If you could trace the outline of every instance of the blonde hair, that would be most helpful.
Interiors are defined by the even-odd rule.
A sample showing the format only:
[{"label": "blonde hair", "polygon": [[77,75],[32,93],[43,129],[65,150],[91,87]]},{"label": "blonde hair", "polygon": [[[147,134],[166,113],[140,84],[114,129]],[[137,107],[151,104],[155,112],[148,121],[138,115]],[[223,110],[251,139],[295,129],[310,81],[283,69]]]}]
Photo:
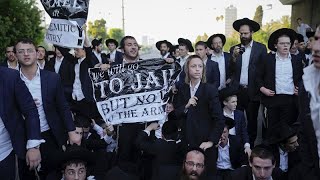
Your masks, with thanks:
[{"label": "blonde hair", "polygon": [[185,78],[185,83],[188,84],[190,83],[189,69],[189,65],[192,59],[199,58],[202,62],[203,68],[201,80],[202,83],[206,83],[206,70],[204,62],[201,60],[200,56],[196,55],[190,55],[187,59],[185,64],[184,67],[184,71],[186,75]]}]

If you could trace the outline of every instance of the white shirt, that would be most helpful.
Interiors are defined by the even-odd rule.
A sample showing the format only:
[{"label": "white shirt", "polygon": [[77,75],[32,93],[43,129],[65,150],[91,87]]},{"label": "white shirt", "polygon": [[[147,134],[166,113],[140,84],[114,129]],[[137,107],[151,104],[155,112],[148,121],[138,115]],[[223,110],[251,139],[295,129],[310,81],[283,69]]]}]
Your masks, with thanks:
[{"label": "white shirt", "polygon": [[191,83],[192,82],[189,83],[190,91],[190,97],[196,96],[195,95],[195,94],[199,86],[201,81],[200,81],[195,85],[194,89],[192,88]]},{"label": "white shirt", "polygon": [[39,61],[37,61],[37,64],[40,69],[43,70],[45,66],[45,62],[46,63],[44,59],[42,64],[39,63]]},{"label": "white shirt", "polygon": [[229,149],[230,147],[229,140],[228,138],[228,142],[226,146],[225,147],[221,147],[219,144],[218,149],[218,154],[217,163],[216,161],[217,168],[222,169],[229,169],[233,170],[230,159]]},{"label": "white shirt", "polygon": [[110,52],[110,58],[113,62],[115,60],[116,52],[116,50],[112,51],[114,52]]},{"label": "white shirt", "polygon": [[55,62],[54,69],[55,67],[55,71],[58,75],[60,67],[64,58],[65,57],[60,58],[60,59],[56,57]]},{"label": "white shirt", "polygon": [[85,58],[84,56],[84,58],[78,59],[78,63],[76,64],[74,68],[75,74],[75,79],[73,85],[73,87],[72,98],[77,101],[80,101],[85,98],[85,97],[82,91],[82,87],[80,79],[80,66],[82,62]]},{"label": "white shirt", "polygon": [[282,94],[293,95],[294,93],[293,71],[291,60],[291,55],[289,54],[287,58],[283,59],[276,53],[276,59],[275,82],[275,86],[276,94]]},{"label": "white shirt", "polygon": [[94,49],[93,52],[95,56],[96,56],[100,64],[101,63],[102,63],[101,53],[97,53]]},{"label": "white shirt", "polygon": [[217,62],[219,67],[220,75],[220,84],[218,88],[218,90],[222,90],[221,89],[226,87],[226,80],[225,63],[225,59],[223,51],[220,56],[217,56],[213,53],[211,57],[211,60]]},{"label": "white shirt", "polygon": [[[246,48],[245,46],[245,51],[242,55],[242,62],[240,78],[240,85],[248,85],[248,70],[250,61],[250,57],[253,44],[253,41],[251,41],[249,45]],[[240,46],[244,47],[243,45]]]},{"label": "white shirt", "polygon": [[[311,65],[303,69],[304,73],[302,77],[305,89],[310,95],[310,112],[313,125],[315,131],[315,135],[317,140],[317,144],[318,156],[320,157],[320,107],[320,77],[320,69],[316,68],[313,63]],[[319,166],[320,164],[320,159],[319,161]]]},{"label": "white shirt", "polygon": [[13,149],[9,133],[8,132],[5,127],[1,117],[0,118],[0,161],[4,160],[11,152]]},{"label": "white shirt", "polygon": [[37,99],[37,103],[39,103],[39,105],[37,105],[38,115],[39,113],[40,124],[40,128],[41,132],[43,132],[49,130],[50,128],[46,119],[46,116],[44,111],[42,99],[41,84],[40,72],[40,68],[38,68],[36,74],[33,78],[34,79],[30,80],[27,78],[25,76],[22,72],[21,70],[20,73],[20,77],[25,83],[31,94],[33,98],[33,99]]},{"label": "white shirt", "polygon": [[279,167],[283,172],[287,172],[288,170],[288,153],[284,151],[280,148],[279,147],[279,151],[280,159]]},{"label": "white shirt", "polygon": [[305,54],[306,59],[308,60],[308,64],[306,64],[306,66],[311,65],[313,61],[313,57],[312,54]]},{"label": "white shirt", "polygon": [[181,67],[183,67],[186,61],[186,59],[190,56],[188,55],[184,57],[185,58],[180,57],[180,63]]},{"label": "white shirt", "polygon": [[19,63],[17,61],[17,65],[15,67],[11,66],[9,62],[7,61],[8,68],[15,69],[15,70],[19,70]]},{"label": "white shirt", "polygon": [[167,58],[170,54],[168,51],[163,57],[162,55],[160,56],[164,59]]}]

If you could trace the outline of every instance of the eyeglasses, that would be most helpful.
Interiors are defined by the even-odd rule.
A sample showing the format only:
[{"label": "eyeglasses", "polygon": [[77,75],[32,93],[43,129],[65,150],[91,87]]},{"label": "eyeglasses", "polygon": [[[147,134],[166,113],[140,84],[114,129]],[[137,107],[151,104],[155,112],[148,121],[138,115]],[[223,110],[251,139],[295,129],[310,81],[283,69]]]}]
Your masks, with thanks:
[{"label": "eyeglasses", "polygon": [[19,54],[24,54],[26,52],[29,54],[31,54],[35,52],[35,49],[18,49],[17,52]]},{"label": "eyeglasses", "polygon": [[186,166],[190,167],[188,168],[193,168],[195,165],[197,169],[203,169],[204,168],[204,164],[200,163],[195,163],[191,161],[185,161]]},{"label": "eyeglasses", "polygon": [[282,45],[286,45],[290,46],[292,44],[289,42],[280,42],[277,44]]}]

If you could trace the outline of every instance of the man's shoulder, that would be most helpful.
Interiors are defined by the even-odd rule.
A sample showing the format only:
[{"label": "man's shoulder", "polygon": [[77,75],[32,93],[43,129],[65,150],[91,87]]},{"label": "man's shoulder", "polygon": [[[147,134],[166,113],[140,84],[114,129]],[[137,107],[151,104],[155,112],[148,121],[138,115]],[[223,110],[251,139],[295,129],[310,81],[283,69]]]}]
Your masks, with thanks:
[{"label": "man's shoulder", "polygon": [[4,76],[2,77],[6,76],[11,77],[19,74],[19,71],[18,71],[14,69],[9,68],[2,66],[0,66],[0,72],[1,76]]}]

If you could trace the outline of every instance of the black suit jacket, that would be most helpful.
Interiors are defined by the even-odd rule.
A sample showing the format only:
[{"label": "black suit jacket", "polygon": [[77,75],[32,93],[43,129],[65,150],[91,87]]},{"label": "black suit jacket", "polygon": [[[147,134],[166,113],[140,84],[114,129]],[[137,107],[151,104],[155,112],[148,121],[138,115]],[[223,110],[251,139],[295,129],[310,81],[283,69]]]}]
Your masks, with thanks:
[{"label": "black suit jacket", "polygon": [[[230,69],[231,71],[230,66],[231,57],[230,53],[226,52],[222,52],[224,53],[225,69],[226,77],[226,81],[229,77],[230,79],[231,74],[229,73],[231,73]],[[212,55],[208,55],[208,60],[211,60]]]},{"label": "black suit jacket", "polygon": [[[276,91],[275,84],[276,59],[275,54],[269,53],[261,60],[258,66],[256,76],[257,74],[256,80],[257,88],[260,90],[261,87],[265,87],[273,91]],[[291,55],[291,61],[293,73],[293,77],[294,85],[298,87],[300,82],[302,78],[303,70],[302,62],[294,55]],[[262,102],[266,104],[271,104],[276,102],[273,101],[273,97],[269,97],[262,94]]]},{"label": "black suit jacket", "polygon": [[[1,64],[0,62],[0,66],[7,67],[8,69],[8,65],[7,61],[9,60],[5,59]],[[19,64],[19,68],[20,70],[20,66]]]},{"label": "black suit jacket", "polygon": [[[248,159],[245,153],[244,152],[244,147],[242,143],[241,142],[239,137],[233,135],[229,135],[229,145],[230,143],[229,151],[229,155],[231,164],[233,169],[236,169],[242,166],[243,165],[247,165],[248,163],[247,159]],[[218,149],[217,152],[217,158],[218,156]]]},{"label": "black suit jacket", "polygon": [[72,117],[70,109],[66,100],[64,94],[60,78],[56,73],[51,72],[44,70],[40,70],[41,86],[41,91],[43,106],[47,121],[51,131],[53,134],[57,142],[61,145],[65,144],[67,140],[67,132],[75,130],[75,128]]},{"label": "black suit jacket", "polygon": [[[250,99],[255,101],[259,100],[259,89],[257,89],[256,83],[256,79],[257,65],[260,64],[260,63],[263,58],[267,53],[267,51],[266,46],[258,42],[254,41],[253,42],[249,63],[248,72],[248,94]],[[232,75],[232,80],[234,80],[233,86],[238,87],[240,82],[241,69],[242,65],[242,57],[243,56],[239,55],[234,63],[231,59],[230,63],[230,67],[232,72],[230,72]],[[230,49],[230,53],[232,54],[235,46],[231,47]],[[236,46],[240,46],[240,44],[236,45]]]},{"label": "black suit jacket", "polygon": [[310,110],[310,97],[309,93],[305,90],[303,83],[300,83],[299,92],[299,112],[300,110],[299,120],[301,124],[300,138],[300,153],[302,164],[303,169],[303,173],[302,173],[306,178],[305,179],[313,180],[320,179],[319,156],[318,154],[317,141],[313,124],[311,117]]},{"label": "black suit jacket", "polygon": [[[105,53],[101,53],[102,64],[109,64],[108,57]],[[92,56],[91,54],[92,57],[93,65],[99,64],[100,63],[98,59],[92,50]]]},{"label": "black suit jacket", "polygon": [[[70,62],[71,61],[65,58],[67,57],[64,57],[64,58],[59,69],[58,73],[60,76],[61,80],[64,90],[65,96],[67,100],[67,101],[71,101],[71,97],[73,85],[73,81],[71,77],[71,75],[74,71],[73,66]],[[56,62],[55,58],[57,57],[52,57],[48,62],[45,67],[45,70],[52,71],[50,72],[55,72],[55,68],[54,67]]]},{"label": "black suit jacket", "polygon": [[[88,55],[82,62],[80,66],[80,75],[81,87],[84,95],[87,102],[94,102],[92,85],[90,77],[88,71],[89,68],[93,68],[94,67],[93,62],[91,58],[92,57],[91,54],[92,53],[91,48],[87,47],[85,47],[86,54]],[[76,64],[78,63],[78,59],[71,54],[69,52],[67,49],[60,47],[57,46],[57,47],[63,56],[70,62],[71,66],[71,72],[72,70],[70,77],[72,84],[73,85],[75,78],[75,73],[74,69]],[[70,96],[71,99],[71,93],[69,96]],[[71,92],[72,94],[72,89]]]},{"label": "black suit jacket", "polygon": [[18,157],[24,159],[26,150],[26,140],[38,140],[42,139],[40,133],[40,122],[38,113],[37,108],[29,91],[24,82],[20,79],[20,75],[18,71],[3,67],[0,67],[0,116],[8,133],[9,133],[14,152],[16,153]]},{"label": "black suit jacket", "polygon": [[[116,51],[114,63],[113,61],[112,65],[121,64],[122,64],[123,60],[123,53],[122,52]],[[108,62],[110,58],[110,54],[109,52],[106,56],[106,57],[108,60]]]},{"label": "black suit jacket", "polygon": [[200,83],[195,95],[198,99],[196,106],[190,106],[187,112],[185,110],[185,106],[188,102],[190,98],[190,89],[189,84],[183,84],[179,90],[177,96],[177,101],[175,105],[177,115],[179,119],[183,119],[183,133],[187,143],[192,147],[198,147],[203,142],[210,141],[217,145],[221,135],[224,127],[224,121],[218,95],[218,90],[214,85],[205,83]]},{"label": "black suit jacket", "polygon": [[[288,152],[288,167],[289,171],[294,167],[300,163],[300,157],[298,152],[299,150],[298,148],[296,151],[292,152]],[[279,146],[277,145],[272,145],[271,147],[274,155],[275,157],[276,163],[276,167],[279,167],[280,165],[280,157]]]}]

